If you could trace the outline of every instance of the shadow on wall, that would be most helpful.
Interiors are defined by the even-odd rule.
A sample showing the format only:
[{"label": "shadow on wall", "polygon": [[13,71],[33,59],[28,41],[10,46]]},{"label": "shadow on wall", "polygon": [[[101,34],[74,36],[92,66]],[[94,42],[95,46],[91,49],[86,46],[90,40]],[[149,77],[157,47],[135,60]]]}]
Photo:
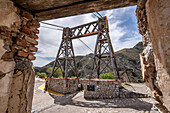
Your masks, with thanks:
[{"label": "shadow on wall", "polygon": [[[50,95],[53,99],[54,97],[54,102],[55,104],[64,106],[67,105],[71,105],[80,107],[95,108],[129,108],[141,111],[150,111],[152,107],[152,104],[144,101],[141,100],[143,99],[135,98],[122,98],[106,99],[91,99],[87,101],[88,100],[78,101],[72,99],[78,92],[75,93],[66,95],[67,96],[63,96],[65,97],[61,96]],[[83,98],[82,95],[78,97],[76,98]],[[92,101],[94,102],[89,102]],[[82,91],[81,93],[83,93]]]}]

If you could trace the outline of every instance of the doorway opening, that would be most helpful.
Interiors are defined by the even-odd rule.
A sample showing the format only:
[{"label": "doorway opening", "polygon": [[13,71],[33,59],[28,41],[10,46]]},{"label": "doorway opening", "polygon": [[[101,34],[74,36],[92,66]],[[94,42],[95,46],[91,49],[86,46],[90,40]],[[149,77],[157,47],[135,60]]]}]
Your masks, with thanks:
[{"label": "doorway opening", "polygon": [[[122,79],[128,80],[129,78],[126,78],[127,74],[129,76],[133,75],[134,76],[130,78],[131,80],[132,81],[139,82],[138,79],[142,79],[141,75],[137,76],[136,75],[134,71],[134,70],[140,73],[140,63],[138,54],[142,52],[142,44],[140,41],[142,40],[140,34],[139,34],[137,29],[137,25],[132,22],[133,19],[136,18],[135,14],[135,10],[134,10],[133,14],[132,13],[128,13],[128,11],[132,11],[132,9],[137,9],[136,8],[136,6],[132,6],[134,7],[128,7],[127,9],[121,8],[122,9],[111,10],[104,12],[104,11],[99,13],[103,14],[106,13],[106,14],[109,18],[110,22],[110,27],[111,37],[110,35],[114,47],[113,47],[117,52],[116,60],[118,58],[117,65],[118,63],[118,68],[122,66],[123,68],[119,71],[122,71],[122,75],[126,73],[125,77],[123,78]],[[102,106],[100,102],[104,102],[105,103],[103,107],[108,108],[115,106],[123,107],[121,103],[122,99],[116,99],[112,102],[100,101],[92,105],[91,102],[75,100],[79,97],[71,98],[71,101],[65,102],[61,101],[61,103],[57,96],[53,96],[56,104],[58,103],[62,106],[63,105],[71,105],[76,106],[77,109],[82,108],[90,107],[91,104],[92,106],[92,107],[101,108]],[[83,47],[87,49],[80,49],[82,48],[79,43],[81,43],[77,41],[73,42],[73,43],[75,50],[75,54],[78,55],[77,58],[78,62],[77,63],[77,67],[79,71],[80,69],[80,77],[85,78],[86,78],[87,73],[86,75],[87,69],[88,69],[92,68],[87,63],[91,63],[89,58],[84,58],[91,55],[92,57],[91,51],[86,48],[88,47]],[[53,24],[61,25],[61,23],[65,23],[68,26],[72,24],[75,26],[75,22],[79,22],[86,23],[87,20],[93,21],[92,20],[96,17],[91,15],[94,15],[92,14],[86,14],[81,17],[72,17],[64,18],[58,21],[56,20],[47,21],[50,23],[54,22]],[[49,45],[49,50],[45,46],[43,51],[43,49],[39,51],[39,56],[37,56],[43,60],[48,62],[51,57],[54,60],[56,55],[59,47],[55,47],[52,52],[50,45],[54,45],[52,46],[58,45],[61,41],[60,37],[54,42],[55,41],[50,41]],[[141,101],[137,99],[129,99],[126,105],[125,106],[133,111],[134,110],[141,110],[148,111],[152,108],[150,107],[153,105],[146,101]],[[48,68],[52,67],[53,62],[51,62],[50,65],[43,66],[42,68],[36,67],[35,66],[35,70],[40,70],[39,73],[44,73]],[[83,39],[84,42],[90,46],[90,48],[94,48],[93,46],[95,38],[87,37],[91,40],[87,42],[87,39]],[[48,51],[51,51],[52,53],[56,52],[52,57],[47,56],[49,57],[41,58],[43,57],[43,53],[41,52]],[[92,91],[96,91],[95,90],[93,85],[89,86],[88,85],[88,89],[93,93]],[[52,37],[47,35],[51,34],[46,32],[47,33],[42,32],[47,36],[51,38]],[[141,106],[141,109],[135,107],[135,104]],[[143,87],[145,90],[144,86],[137,86],[136,85],[137,89],[141,89],[138,87]],[[127,15],[133,15],[130,20]],[[147,107],[142,106],[140,103],[147,105]],[[44,37],[44,42],[45,40],[49,41],[50,40]],[[87,15],[91,16],[90,17],[90,19],[87,19]],[[110,106],[107,106],[108,103],[111,103]],[[134,103],[130,105],[130,104],[133,100]],[[47,28],[39,28],[44,30]],[[127,20],[121,20],[122,18],[126,19]],[[52,34],[55,35],[56,31]],[[121,16],[121,12],[124,16]],[[96,87],[96,88],[100,89],[100,87]],[[116,20],[117,16],[119,18]],[[67,21],[62,21],[65,19]],[[123,64],[119,65],[121,62]],[[95,84],[101,84],[99,83],[95,82],[97,83]],[[84,51],[88,51],[89,52],[84,52]],[[69,18],[73,18],[72,20]],[[134,66],[134,68],[130,68]],[[42,111],[45,110],[44,108]],[[84,22],[81,21],[83,20]],[[131,27],[129,26],[132,25]],[[41,45],[41,40],[40,43]],[[125,49],[122,48],[127,48]],[[131,86],[130,87],[133,89]],[[120,105],[117,104],[119,103]],[[41,29],[40,32],[41,33]]]}]

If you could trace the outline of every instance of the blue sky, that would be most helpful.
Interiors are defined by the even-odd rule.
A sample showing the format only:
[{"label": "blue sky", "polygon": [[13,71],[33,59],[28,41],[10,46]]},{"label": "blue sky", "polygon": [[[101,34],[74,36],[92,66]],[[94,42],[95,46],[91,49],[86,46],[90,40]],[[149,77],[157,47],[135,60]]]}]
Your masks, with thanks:
[{"label": "blue sky", "polygon": [[[125,48],[130,48],[137,44],[138,42],[142,40],[142,36],[139,34],[137,26],[136,11],[136,6],[131,6],[129,7],[121,8],[103,11],[98,12],[103,16],[107,16],[109,24],[109,32],[112,43],[115,52],[122,49]],[[36,54],[36,60],[32,63],[34,63],[34,66],[43,66],[54,60],[55,60],[56,55],[60,44],[62,35],[62,31],[44,28],[43,26],[52,28],[56,28],[51,26],[41,24],[39,30],[40,30],[39,39],[38,51]],[[91,13],[87,13],[89,14],[86,14],[74,16],[62,18],[49,20],[43,22],[46,22],[67,27],[72,27],[83,24],[91,22],[97,20],[97,18]],[[73,45],[75,53],[75,55],[85,55],[93,52],[89,50],[89,49],[78,40],[73,40]],[[87,37],[80,39],[82,40],[91,48],[94,50],[94,48],[97,36],[93,36]]]}]

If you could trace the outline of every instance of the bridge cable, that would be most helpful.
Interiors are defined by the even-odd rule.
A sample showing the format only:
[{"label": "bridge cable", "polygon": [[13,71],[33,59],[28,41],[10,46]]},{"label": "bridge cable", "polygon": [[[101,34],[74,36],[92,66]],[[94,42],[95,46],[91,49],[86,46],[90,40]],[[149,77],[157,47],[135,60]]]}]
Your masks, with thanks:
[{"label": "bridge cable", "polygon": [[93,52],[94,52],[89,46],[80,39],[78,38],[87,48]]},{"label": "bridge cable", "polygon": [[102,18],[101,14],[100,13],[96,11],[97,14]]},{"label": "bridge cable", "polygon": [[64,31],[62,29],[58,29],[49,27],[43,26],[39,26],[41,27],[51,29],[55,30]]},{"label": "bridge cable", "polygon": [[58,25],[53,24],[44,22],[39,22],[47,25],[50,25],[56,27],[65,28],[65,27]]},{"label": "bridge cable", "polygon": [[99,18],[94,12],[93,15],[97,17],[98,18]]}]

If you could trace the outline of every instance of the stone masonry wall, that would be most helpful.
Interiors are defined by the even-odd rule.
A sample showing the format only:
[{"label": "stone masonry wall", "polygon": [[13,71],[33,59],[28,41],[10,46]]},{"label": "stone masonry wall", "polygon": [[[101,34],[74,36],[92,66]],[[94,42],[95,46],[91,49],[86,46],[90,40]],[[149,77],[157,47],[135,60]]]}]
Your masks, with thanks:
[{"label": "stone masonry wall", "polygon": [[48,89],[49,89],[58,93],[65,94],[76,92],[78,87],[78,79],[68,78],[49,78],[48,81]]},{"label": "stone masonry wall", "polygon": [[14,72],[15,62],[13,58],[13,56],[7,60],[1,59],[3,58],[5,54],[10,53],[8,54],[12,54],[14,53],[10,52],[9,46],[13,45],[12,44],[12,39],[10,35],[10,31],[9,27],[14,23],[12,22],[16,22],[20,21],[20,19],[19,17],[15,12],[18,10],[14,7],[13,2],[12,2],[8,0],[1,0],[0,3],[0,15],[1,13],[0,20],[0,107],[1,105],[0,110],[1,113],[5,113],[8,107],[9,97],[12,80],[12,77]]},{"label": "stone masonry wall", "polygon": [[141,35],[142,33],[142,36],[144,48],[143,52],[140,54],[140,58],[142,71],[143,79],[145,83],[151,90],[151,91],[155,91],[153,90],[158,89],[156,85],[155,86],[156,75],[156,71],[154,59],[153,53],[153,49],[150,36],[150,32],[149,30],[147,18],[145,5],[146,1],[147,0],[140,0],[138,4],[137,11],[136,9],[136,14],[138,21],[138,28]]},{"label": "stone masonry wall", "polygon": [[[103,80],[97,79],[95,80],[81,80],[82,86],[83,84],[84,94],[84,98],[91,99],[108,99],[115,98],[119,97],[119,87],[121,86],[119,81],[111,80]],[[90,91],[88,87],[89,86],[94,86],[94,91]]]},{"label": "stone masonry wall", "polygon": [[[114,98],[119,97],[119,89],[120,85],[121,85],[119,81],[111,80],[89,79],[81,79],[80,78],[78,82],[78,79],[68,78],[49,78],[48,81],[48,89],[49,89],[58,93],[66,94],[71,93],[73,93],[77,91],[79,82],[80,84],[82,84],[84,91],[84,97],[87,98],[94,98],[98,99],[102,98]],[[93,85],[94,87],[94,91],[89,91],[87,87],[89,86],[87,85]]]},{"label": "stone masonry wall", "polygon": [[[110,80],[98,79],[79,79],[67,78],[48,78],[48,89],[49,89],[55,92],[65,94],[63,97],[67,97],[68,96],[67,94],[69,94],[70,96],[69,97],[74,95],[78,93],[78,84],[80,83],[82,87],[81,89],[84,90],[84,98],[89,99],[104,99],[121,98],[148,98],[149,96],[145,94],[133,92],[125,89],[121,89],[121,81]],[[60,97],[57,98],[60,99]],[[72,93],[71,95],[70,94],[71,93]]]},{"label": "stone masonry wall", "polygon": [[9,0],[0,0],[0,15],[1,13],[0,22],[0,76],[0,112],[3,113],[29,113],[31,112],[32,100],[33,96],[34,80],[35,78],[31,60],[35,60],[35,56],[34,55],[38,48],[34,46],[38,44],[39,43],[35,40],[39,38],[37,37],[39,36],[35,35],[39,33],[38,29],[37,29],[40,25],[37,19],[27,12],[14,6],[13,2]]},{"label": "stone masonry wall", "polygon": [[159,88],[162,94],[163,95],[159,95],[161,101],[163,105],[167,107],[170,112],[170,28],[170,1],[168,0],[148,0],[146,3],[146,11],[149,28],[150,30],[152,43],[153,47],[153,51],[155,60],[157,75],[157,85]]},{"label": "stone masonry wall", "polygon": [[[120,82],[118,82],[111,80],[99,80],[79,79],[79,82],[78,79],[68,78],[49,78],[48,81],[48,89],[49,89],[58,93],[66,94],[71,93],[73,93],[77,91],[78,87],[78,83],[82,84],[83,85],[84,93],[84,97],[87,98],[108,98],[119,97],[119,90]],[[87,88],[88,85],[94,85],[95,91],[88,91]]]},{"label": "stone masonry wall", "polygon": [[168,0],[139,0],[138,6],[137,9],[137,13],[138,25],[140,33],[143,35],[143,44],[145,45],[145,49],[144,50],[141,54],[141,63],[142,71],[146,85],[151,89],[153,95],[152,95],[160,104],[163,108],[165,106],[169,111],[170,109],[170,45],[170,29],[169,31],[170,25],[170,18],[169,20],[170,15],[169,10],[170,12],[170,1]]}]

